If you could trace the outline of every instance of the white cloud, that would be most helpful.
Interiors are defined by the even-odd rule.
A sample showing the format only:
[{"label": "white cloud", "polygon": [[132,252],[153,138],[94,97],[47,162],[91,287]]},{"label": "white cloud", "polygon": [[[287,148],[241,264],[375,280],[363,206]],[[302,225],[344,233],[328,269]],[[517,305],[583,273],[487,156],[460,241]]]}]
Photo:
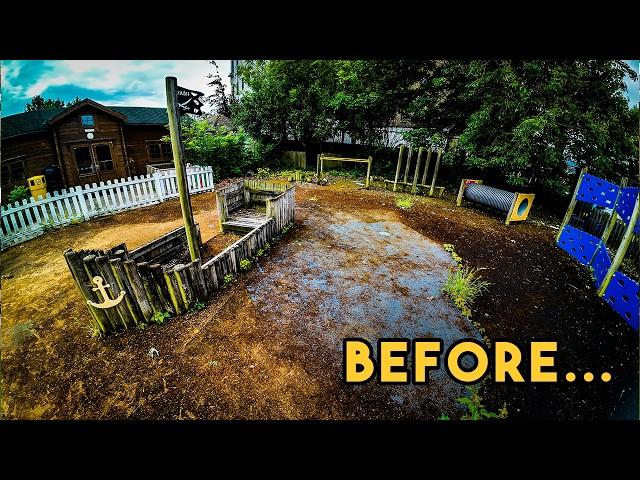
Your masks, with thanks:
[{"label": "white cloud", "polygon": [[[208,85],[207,75],[216,69],[206,60],[66,60],[38,62],[37,74],[30,73],[28,67],[30,61],[2,61],[2,88],[4,96],[27,100],[32,96],[41,94],[50,87],[71,86],[103,92],[107,102],[114,105],[165,106],[165,93],[164,80],[166,76],[175,76],[182,87],[201,91],[208,95],[214,92]],[[223,82],[228,90],[229,60],[217,60]]]}]

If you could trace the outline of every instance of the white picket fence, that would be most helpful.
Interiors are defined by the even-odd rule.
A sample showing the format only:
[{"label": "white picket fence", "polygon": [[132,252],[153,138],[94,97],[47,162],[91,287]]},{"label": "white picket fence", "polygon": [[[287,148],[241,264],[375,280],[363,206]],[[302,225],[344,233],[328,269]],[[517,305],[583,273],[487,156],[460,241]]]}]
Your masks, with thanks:
[{"label": "white picket fence", "polygon": [[[47,192],[45,199],[41,195],[37,200],[32,197],[28,200],[0,207],[2,222],[0,226],[0,248],[4,249],[12,245],[18,244],[42,234],[51,228],[60,227],[106,215],[159,203],[178,196],[175,169],[161,170],[143,176],[104,182],[97,184],[73,187],[52,194]],[[187,175],[190,193],[198,193],[214,190],[212,167],[187,167]]]}]

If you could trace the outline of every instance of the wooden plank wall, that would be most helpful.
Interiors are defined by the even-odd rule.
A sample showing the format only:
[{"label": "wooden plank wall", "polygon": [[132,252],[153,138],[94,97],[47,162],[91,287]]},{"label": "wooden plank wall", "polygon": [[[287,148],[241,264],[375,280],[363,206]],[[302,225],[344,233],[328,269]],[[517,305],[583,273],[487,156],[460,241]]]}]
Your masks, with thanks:
[{"label": "wooden plank wall", "polygon": [[[294,221],[295,189],[289,188],[276,197],[267,200],[267,216],[271,217],[266,223],[256,228],[203,264],[199,261],[169,266],[161,264],[159,259],[165,257],[164,246],[169,245],[184,232],[183,228],[170,232],[162,238],[131,252],[122,244],[109,251],[99,250],[88,250],[74,251],[69,249],[64,252],[65,259],[84,301],[89,300],[99,304],[105,300],[93,289],[92,277],[100,275],[109,286],[108,291],[111,299],[117,298],[120,291],[126,292],[124,298],[117,306],[102,310],[88,304],[95,330],[104,335],[150,322],[155,314],[167,312],[173,315],[181,315],[192,309],[197,302],[205,302],[218,290],[225,285],[225,276],[239,274],[241,261],[252,259],[260,249],[277,240],[285,228]],[[152,255],[153,251],[160,252],[158,258]]]}]

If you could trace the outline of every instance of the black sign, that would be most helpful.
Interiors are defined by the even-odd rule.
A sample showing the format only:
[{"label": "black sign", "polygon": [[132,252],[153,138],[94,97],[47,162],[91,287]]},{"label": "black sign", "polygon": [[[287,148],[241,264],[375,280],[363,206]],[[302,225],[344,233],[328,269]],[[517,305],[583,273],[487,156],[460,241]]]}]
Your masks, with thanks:
[{"label": "black sign", "polygon": [[186,89],[179,86],[177,88],[177,97],[179,113],[184,114],[189,113],[197,115],[203,114],[202,109],[203,104],[200,97],[204,96],[204,93]]}]

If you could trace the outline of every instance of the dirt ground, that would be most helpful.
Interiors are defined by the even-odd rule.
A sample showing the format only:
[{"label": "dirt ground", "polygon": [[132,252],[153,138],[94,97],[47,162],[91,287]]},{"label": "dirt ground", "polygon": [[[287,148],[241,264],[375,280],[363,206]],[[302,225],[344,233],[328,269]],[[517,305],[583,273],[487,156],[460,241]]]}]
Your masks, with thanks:
[{"label": "dirt ground", "polygon": [[[341,383],[341,340],[346,334],[374,339],[384,335],[441,336],[449,341],[479,334],[438,291],[449,260],[437,244],[452,243],[468,264],[486,268],[481,274],[492,283],[489,292],[476,302],[472,318],[484,327],[489,338],[508,338],[523,341],[544,337],[559,340],[558,371],[612,372],[612,382],[499,386],[486,383],[485,402],[493,412],[506,401],[510,418],[593,419],[638,417],[638,337],[630,327],[596,296],[587,270],[554,245],[552,228],[532,221],[505,227],[497,216],[470,208],[456,208],[451,198],[419,200],[409,212],[396,208],[391,192],[358,190],[351,182],[332,186],[298,185],[296,193],[296,226],[251,271],[240,276],[230,287],[215,294],[204,310],[173,319],[166,324],[96,340],[88,336],[88,313],[75,289],[61,253],[65,248],[107,248],[124,241],[131,250],[181,225],[179,204],[174,201],[61,229],[2,252],[2,415],[6,418],[105,418],[170,419],[221,418],[431,418],[447,413],[454,419],[461,413],[454,401],[460,389],[441,378],[435,387],[381,387],[374,383],[350,387]],[[218,235],[212,193],[193,197],[194,212],[211,255],[234,240]]]}]

